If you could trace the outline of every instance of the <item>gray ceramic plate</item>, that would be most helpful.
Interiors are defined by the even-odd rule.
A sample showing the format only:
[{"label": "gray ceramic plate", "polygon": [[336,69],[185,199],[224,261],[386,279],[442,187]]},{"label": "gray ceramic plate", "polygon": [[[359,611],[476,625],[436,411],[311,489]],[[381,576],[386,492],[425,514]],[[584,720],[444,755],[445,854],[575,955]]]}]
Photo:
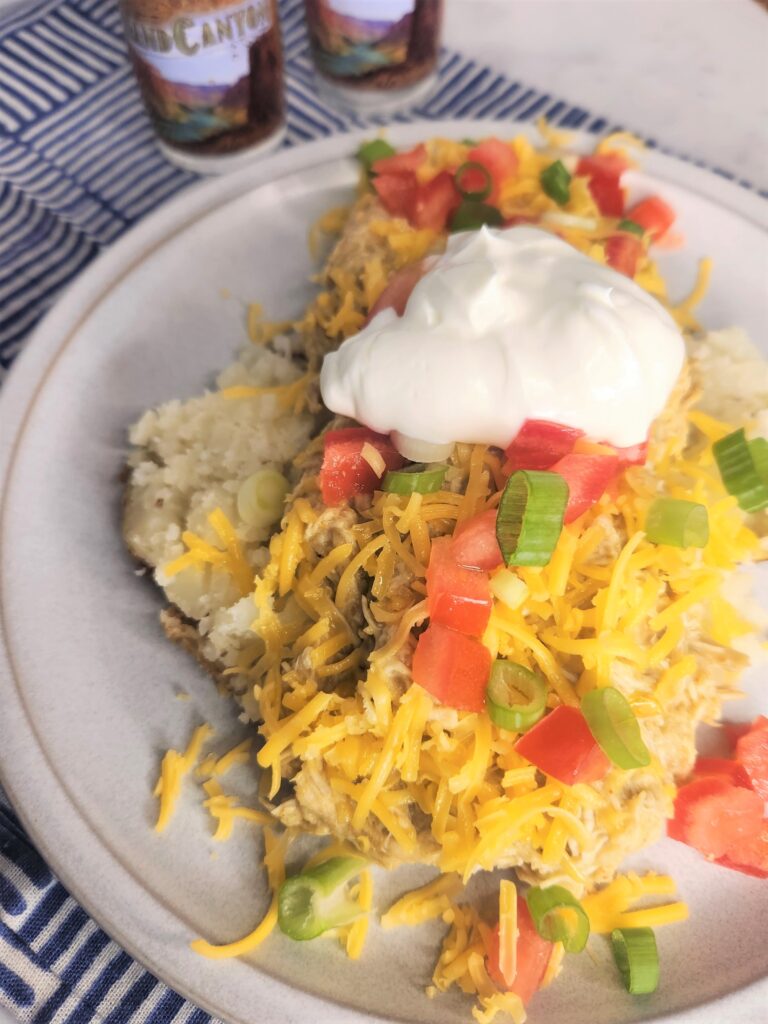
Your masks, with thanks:
[{"label": "gray ceramic plate", "polygon": [[[349,962],[332,941],[296,945],[276,934],[252,959],[213,963],[191,953],[188,943],[198,933],[223,942],[247,932],[265,908],[259,836],[244,827],[229,844],[214,844],[194,786],[187,787],[181,811],[162,838],[150,829],[155,808],[150,793],[162,749],[184,743],[194,723],[214,721],[221,750],[238,732],[232,711],[190,659],[163,640],[156,620],[160,600],[123,551],[119,534],[120,474],[128,424],[155,402],[197,393],[244,339],[244,301],[259,299],[276,319],[298,312],[308,296],[307,228],[321,212],[348,199],[355,179],[355,137],[342,137],[282,153],[247,171],[193,188],[142,223],[81,276],[39,328],[3,390],[0,437],[2,613],[0,760],[1,777],[29,830],[59,876],[108,932],[174,988],[226,1020],[251,1024],[340,1024],[378,1019],[446,1023],[470,1020],[470,1002],[452,994],[429,1002],[423,995],[442,932],[439,924],[384,933],[374,928],[361,962]],[[768,884],[709,865],[679,844],[663,843],[636,858],[636,864],[672,872],[692,910],[690,922],[660,931],[663,983],[652,999],[634,1000],[622,992],[601,939],[592,953],[569,959],[558,983],[535,1000],[530,1021],[613,1024],[673,1014],[681,1021],[756,1022],[765,1003],[768,938]],[[674,292],[690,287],[698,255],[715,256],[715,279],[700,314],[711,327],[742,324],[765,345],[768,211],[760,198],[689,165],[649,152],[644,173],[632,175],[637,188],[658,190],[676,206],[688,247],[661,260]],[[391,136],[402,145],[439,133],[461,137],[499,132],[498,124],[464,123],[401,126]],[[425,874],[403,871],[376,878],[379,907]],[[745,719],[759,708],[757,699],[735,710]],[[174,698],[179,689],[192,695],[185,703]]]}]

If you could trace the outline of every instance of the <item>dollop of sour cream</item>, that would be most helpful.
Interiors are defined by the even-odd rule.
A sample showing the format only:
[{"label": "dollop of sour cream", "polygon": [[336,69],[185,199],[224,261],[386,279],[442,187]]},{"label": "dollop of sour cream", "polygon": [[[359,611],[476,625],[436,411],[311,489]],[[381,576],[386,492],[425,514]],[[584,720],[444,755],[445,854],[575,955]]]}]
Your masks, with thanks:
[{"label": "dollop of sour cream", "polygon": [[653,420],[663,410],[684,362],[684,345],[680,332],[665,308],[629,278],[592,260],[549,232],[528,227],[480,230],[451,236],[444,255],[434,258],[411,294],[401,318],[391,309],[382,310],[357,334],[323,360],[320,391],[328,409],[350,417],[377,431],[439,445],[458,441],[508,446],[527,419],[543,419],[582,429],[589,438],[625,448],[645,440]]}]

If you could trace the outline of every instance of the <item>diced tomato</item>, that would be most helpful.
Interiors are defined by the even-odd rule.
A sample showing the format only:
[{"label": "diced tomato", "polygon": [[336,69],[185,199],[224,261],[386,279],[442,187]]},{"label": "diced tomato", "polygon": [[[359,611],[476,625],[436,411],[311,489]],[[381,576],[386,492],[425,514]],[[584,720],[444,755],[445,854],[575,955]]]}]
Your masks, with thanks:
[{"label": "diced tomato", "polygon": [[607,264],[617,271],[633,279],[636,272],[638,262],[643,253],[642,242],[636,236],[628,234],[610,236],[605,243],[605,252]]},{"label": "diced tomato", "polygon": [[675,221],[676,215],[673,209],[657,195],[643,200],[632,207],[627,213],[627,218],[640,225],[651,235],[652,239],[657,240],[663,236]]},{"label": "diced tomato", "polygon": [[624,195],[620,182],[621,175],[630,165],[620,154],[613,153],[595,154],[580,158],[575,174],[589,178],[589,188],[601,214],[605,216],[621,217],[624,209]]},{"label": "diced tomato", "polygon": [[451,538],[443,537],[432,541],[430,560],[426,575],[427,603],[431,622],[440,624],[471,636],[481,636],[488,624],[492,603],[489,581],[487,573],[460,565],[454,557]]},{"label": "diced tomato", "polygon": [[452,556],[460,565],[476,569],[491,571],[503,564],[503,559],[496,535],[497,509],[489,509],[460,524],[456,529],[451,541]]},{"label": "diced tomato", "polygon": [[419,637],[413,659],[412,670],[413,680],[445,705],[468,711],[481,712],[485,706],[485,692],[491,668],[491,655],[487,648],[476,639],[435,623],[430,623],[429,627]]},{"label": "diced tomato", "polygon": [[568,785],[596,781],[604,776],[610,767],[610,762],[595,740],[581,711],[575,707],[559,706],[547,714],[516,742],[515,750],[546,774]]},{"label": "diced tomato", "polygon": [[750,790],[736,786],[720,778],[709,777],[694,781],[680,788],[676,797],[674,818],[668,824],[668,834],[673,838],[692,846],[711,859],[727,856],[737,860],[740,846],[755,840],[763,828],[763,802],[758,795]]},{"label": "diced tomato", "polygon": [[518,894],[517,903],[518,934],[516,955],[517,969],[515,977],[510,985],[500,970],[500,930],[498,925],[488,934],[486,950],[487,954],[487,970],[490,977],[500,990],[514,992],[526,1005],[540,987],[555,945],[541,937],[536,930],[527,905],[523,897]]},{"label": "diced tomato", "polygon": [[592,455],[571,453],[563,457],[551,467],[551,471],[559,473],[568,482],[569,494],[564,520],[567,524],[572,522],[598,501],[618,471],[618,457],[609,455]]},{"label": "diced tomato", "polygon": [[750,779],[744,767],[739,761],[722,758],[706,757],[699,756],[695,762],[692,775],[695,779],[708,777],[720,778],[737,786],[752,788]]},{"label": "diced tomato", "polygon": [[376,301],[370,309],[366,322],[367,323],[378,313],[387,308],[393,308],[398,316],[402,316],[413,289],[423,275],[425,270],[423,262],[419,261],[403,268],[391,278]]},{"label": "diced tomato", "polygon": [[[492,184],[492,190],[490,195],[485,201],[492,204],[498,201],[502,185],[517,174],[518,160],[517,155],[511,147],[497,138],[490,138],[483,141],[469,151],[467,161],[478,163],[486,169],[491,176]],[[464,191],[469,190],[463,180]]]},{"label": "diced tomato", "polygon": [[768,800],[768,719],[761,715],[752,725],[748,733],[737,740],[736,747],[736,759],[743,765],[746,772],[756,793],[764,800]]},{"label": "diced tomato", "polygon": [[760,834],[752,840],[740,844],[738,849],[729,851],[725,856],[717,859],[717,863],[734,870],[761,878],[768,878],[768,825],[764,825]]},{"label": "diced tomato", "polygon": [[406,171],[399,173],[382,174],[372,179],[372,184],[386,210],[392,215],[410,219],[418,191],[418,185],[414,173]]},{"label": "diced tomato", "polygon": [[368,442],[380,453],[388,470],[399,469],[406,461],[394,448],[389,438],[362,427],[354,427],[326,432],[324,436],[324,455],[319,477],[323,502],[328,506],[334,506],[348,500],[355,495],[374,492],[381,479],[362,455],[363,446]]},{"label": "diced tomato", "polygon": [[562,457],[572,451],[577,440],[585,435],[583,431],[560,424],[544,420],[526,420],[518,434],[505,451],[508,461],[506,467],[510,473],[520,469],[547,470]]},{"label": "diced tomato", "polygon": [[596,174],[590,178],[588,185],[590,191],[600,213],[604,216],[619,218],[623,216],[624,208],[624,192],[620,184],[619,178],[602,174]]},{"label": "diced tomato", "polygon": [[415,172],[425,161],[427,157],[427,152],[424,144],[419,144],[412,150],[380,158],[372,163],[372,172],[377,176],[402,173],[403,172]]},{"label": "diced tomato", "polygon": [[620,178],[629,167],[629,162],[619,153],[590,153],[590,156],[582,156],[576,166],[576,173],[582,175],[586,178],[591,178],[597,174],[609,178]]},{"label": "diced tomato", "polygon": [[409,218],[414,227],[421,229],[430,229],[438,232],[444,230],[451,215],[461,201],[452,175],[443,171],[430,181],[418,187]]}]

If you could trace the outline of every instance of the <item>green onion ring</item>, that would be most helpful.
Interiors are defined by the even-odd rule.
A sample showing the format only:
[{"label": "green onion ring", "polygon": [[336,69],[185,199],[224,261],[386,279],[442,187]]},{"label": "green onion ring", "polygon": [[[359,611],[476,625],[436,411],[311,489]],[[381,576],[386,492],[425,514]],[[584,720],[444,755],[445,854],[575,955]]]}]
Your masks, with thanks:
[{"label": "green onion ring", "polygon": [[655,935],[651,927],[640,928],[614,929],[611,934],[613,953],[616,964],[628,992],[635,995],[650,994],[658,988],[660,965]]},{"label": "green onion ring", "polygon": [[[455,172],[454,178],[458,192],[464,200],[475,201],[482,201],[488,198],[492,192],[493,186],[492,176],[486,167],[475,161],[468,161],[461,165]],[[477,191],[469,191],[462,188],[461,181],[462,175],[468,171],[480,171],[484,176],[485,180],[485,184],[481,190]]]},{"label": "green onion ring", "polygon": [[544,887],[532,887],[526,892],[525,897],[536,930],[541,937],[551,942],[562,942],[566,951],[572,953],[580,952],[584,947],[590,932],[589,918],[578,900],[564,887],[557,885]]},{"label": "green onion ring", "polygon": [[694,547],[705,548],[709,538],[709,528],[708,513],[705,505],[685,500],[661,497],[655,500],[648,511],[645,527],[646,537],[653,543],[674,546],[682,548]]},{"label": "green onion ring", "polygon": [[568,202],[570,195],[570,186],[571,176],[562,161],[557,160],[542,171],[540,175],[540,182],[544,192],[561,206]]},{"label": "green onion ring", "polygon": [[[745,512],[756,512],[768,506],[768,481],[761,476],[754,459],[754,448],[746,439],[745,432],[742,428],[713,443],[713,451],[723,483],[728,493],[736,497],[739,505]],[[759,461],[761,456],[761,446],[757,447]]]},{"label": "green onion ring", "polygon": [[748,442],[748,446],[756,469],[759,475],[764,481],[768,481],[768,440],[762,437],[758,437]]},{"label": "green onion ring", "polygon": [[475,230],[485,225],[497,227],[503,225],[503,218],[500,212],[496,207],[486,203],[473,200],[463,200],[452,216],[449,226],[451,232]]},{"label": "green onion ring", "polygon": [[366,865],[366,860],[353,856],[332,858],[285,880],[278,890],[278,923],[281,930],[292,939],[299,941],[310,940],[331,929],[350,923],[361,915],[359,904],[350,898],[346,890],[346,883],[359,874]]},{"label": "green onion ring", "polygon": [[492,667],[486,691],[486,702],[490,718],[498,727],[514,732],[524,732],[540,720],[546,711],[547,684],[543,678],[520,664],[503,659],[496,659]]},{"label": "green onion ring", "polygon": [[548,564],[562,530],[563,520],[569,492],[568,484],[559,473],[532,470],[518,470],[510,476],[500,501],[496,528],[497,539],[506,565],[543,566]]},{"label": "green onion ring", "polygon": [[442,488],[447,470],[447,465],[426,466],[422,464],[415,464],[406,469],[386,472],[381,489],[385,492],[400,494],[410,494],[414,492],[424,494],[437,492]]},{"label": "green onion ring", "polygon": [[624,769],[644,767],[650,764],[650,754],[643,741],[637,720],[626,698],[614,687],[601,687],[588,692],[581,700],[581,710],[595,739],[608,758],[615,764]]}]

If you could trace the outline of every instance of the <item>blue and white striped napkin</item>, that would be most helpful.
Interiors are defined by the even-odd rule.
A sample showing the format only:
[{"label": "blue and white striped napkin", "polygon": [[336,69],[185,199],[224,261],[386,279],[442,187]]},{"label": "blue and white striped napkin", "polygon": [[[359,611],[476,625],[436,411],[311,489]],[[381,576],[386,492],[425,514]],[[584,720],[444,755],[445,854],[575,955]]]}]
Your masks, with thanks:
[{"label": "blue and white striped napkin", "polygon": [[[166,161],[156,145],[125,54],[116,0],[42,0],[0,16],[0,383],[30,331],[61,291],[101,250],[158,205],[197,179]],[[56,880],[31,843],[0,790],[0,1002],[26,1024],[140,1024],[207,1024],[212,1018],[163,985],[110,939]],[[452,51],[441,54],[438,88],[429,99],[393,120],[404,122],[425,117],[528,119],[544,114],[554,124],[598,133],[619,128],[580,108],[527,87]],[[386,118],[361,119],[340,114],[318,101],[306,44],[301,0],[280,0],[287,69],[288,115],[287,146],[364,126],[385,124]]]}]

